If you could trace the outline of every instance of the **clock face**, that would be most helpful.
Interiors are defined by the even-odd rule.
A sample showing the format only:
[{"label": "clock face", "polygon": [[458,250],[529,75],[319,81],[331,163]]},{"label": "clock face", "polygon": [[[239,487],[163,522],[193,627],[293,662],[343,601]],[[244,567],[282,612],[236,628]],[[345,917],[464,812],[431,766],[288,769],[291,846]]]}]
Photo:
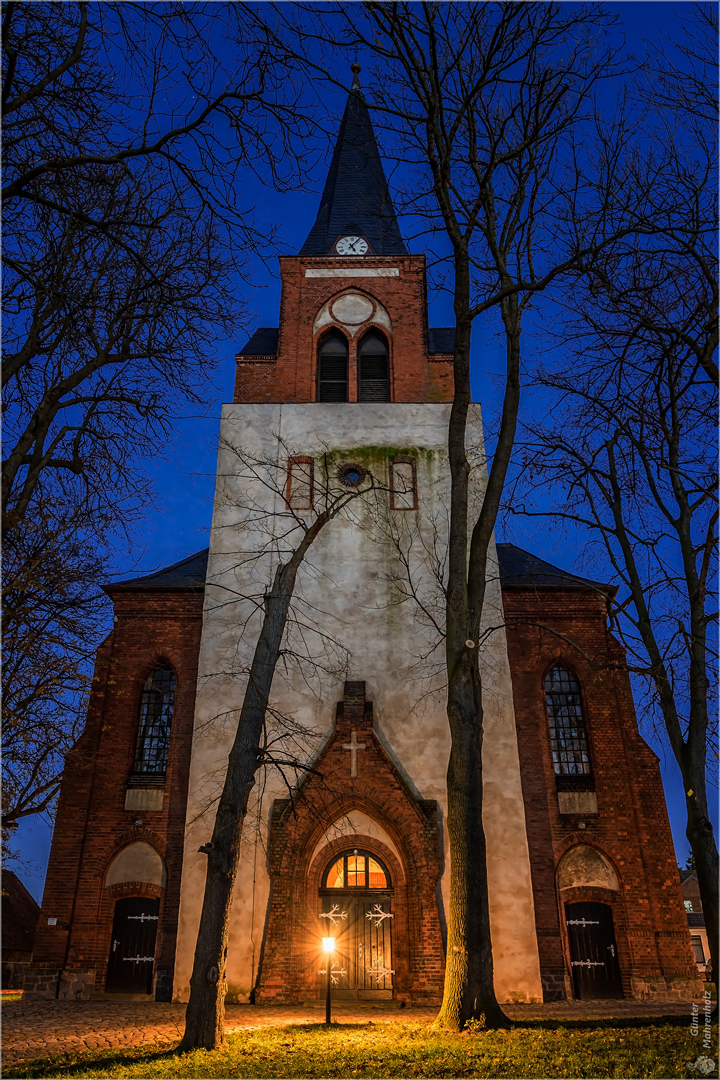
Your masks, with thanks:
[{"label": "clock face", "polygon": [[362,237],[350,235],[343,237],[337,241],[336,248],[337,253],[341,255],[364,255],[368,250],[368,242]]}]

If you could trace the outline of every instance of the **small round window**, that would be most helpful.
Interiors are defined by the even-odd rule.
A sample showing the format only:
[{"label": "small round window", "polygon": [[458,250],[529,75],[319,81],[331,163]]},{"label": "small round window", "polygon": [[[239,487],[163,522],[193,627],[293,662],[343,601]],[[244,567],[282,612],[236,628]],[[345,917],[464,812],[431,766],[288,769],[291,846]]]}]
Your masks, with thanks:
[{"label": "small round window", "polygon": [[349,464],[341,467],[338,472],[339,478],[344,485],[348,487],[357,487],[363,482],[367,475],[367,471],[357,464]]},{"label": "small round window", "polygon": [[327,867],[323,879],[323,886],[327,888],[348,889],[372,889],[376,888],[383,889],[390,887],[390,879],[386,869],[379,860],[367,852],[355,850],[344,854],[335,860]]}]

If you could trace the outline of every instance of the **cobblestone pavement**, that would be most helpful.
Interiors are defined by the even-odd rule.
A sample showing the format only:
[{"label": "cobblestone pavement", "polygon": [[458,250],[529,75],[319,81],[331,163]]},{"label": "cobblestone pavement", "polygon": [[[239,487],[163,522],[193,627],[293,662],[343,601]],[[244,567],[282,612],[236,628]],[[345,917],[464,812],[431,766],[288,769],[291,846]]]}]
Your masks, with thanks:
[{"label": "cobblestone pavement", "polygon": [[[23,1060],[60,1053],[78,1052],[161,1043],[174,1044],[182,1036],[185,1005],[101,999],[83,1002],[51,1001],[6,1002],[2,1007],[3,1066],[7,1078],[9,1066]],[[603,1002],[565,1002],[549,1005],[509,1005],[504,1007],[510,1017],[517,1020],[537,1019],[630,1018],[635,1017],[690,1016],[691,1006],[688,1002],[607,1001]],[[325,1019],[321,1008],[309,1006],[267,1006],[233,1005],[226,1008],[226,1031],[300,1023],[318,1023]],[[401,1010],[384,1007],[360,1007],[347,1003],[334,1008],[334,1017],[340,1024],[417,1020],[430,1022],[438,1012],[435,1008],[409,1007]]]}]

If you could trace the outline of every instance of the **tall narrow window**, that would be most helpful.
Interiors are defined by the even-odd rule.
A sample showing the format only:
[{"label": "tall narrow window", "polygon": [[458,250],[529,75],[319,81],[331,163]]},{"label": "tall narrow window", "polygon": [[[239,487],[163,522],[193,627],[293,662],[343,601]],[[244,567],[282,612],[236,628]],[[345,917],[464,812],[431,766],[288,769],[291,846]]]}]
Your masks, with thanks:
[{"label": "tall narrow window", "polygon": [[151,781],[155,778],[163,779],[167,769],[171,725],[176,685],[175,673],[168,665],[154,669],[148,676],[143,687],[135,761],[133,771],[134,775]]},{"label": "tall narrow window", "polygon": [[288,459],[288,470],[286,500],[290,510],[307,510],[313,508],[314,488],[314,460],[310,457],[299,456]]},{"label": "tall narrow window", "polygon": [[554,767],[556,775],[589,775],[591,771],[589,759],[587,739],[581,701],[580,688],[573,674],[563,667],[555,666],[545,677],[545,688]]},{"label": "tall narrow window", "polygon": [[360,345],[358,356],[358,401],[363,402],[386,402],[390,400],[389,383],[388,348],[384,338],[378,331],[371,331],[365,336]]},{"label": "tall narrow window", "polygon": [[392,510],[417,510],[417,493],[415,461],[410,457],[405,458],[396,458],[391,464],[391,478],[390,505]]},{"label": "tall narrow window", "polygon": [[348,402],[348,348],[346,339],[340,333],[334,332],[324,338],[320,346],[318,361],[318,402]]}]

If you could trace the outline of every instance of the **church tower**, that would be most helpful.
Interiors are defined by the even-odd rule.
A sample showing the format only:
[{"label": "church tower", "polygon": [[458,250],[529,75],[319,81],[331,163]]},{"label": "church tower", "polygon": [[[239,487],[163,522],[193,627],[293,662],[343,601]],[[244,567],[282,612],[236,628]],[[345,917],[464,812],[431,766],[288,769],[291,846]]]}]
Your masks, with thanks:
[{"label": "church tower", "polygon": [[[238,352],[235,402],[223,410],[217,492],[209,556],[184,859],[174,996],[186,997],[204,881],[205,857],[197,850],[211,835],[213,784],[222,776],[260,622],[260,602],[298,517],[309,523],[328,484],[372,475],[376,489],[324,528],[301,568],[287,650],[307,657],[280,664],[272,692],[273,738],[289,725],[309,767],[297,786],[270,772],[265,779],[234,901],[228,967],[230,993],[260,1001],[304,1001],[320,993],[318,945],[330,911],[345,912],[339,944],[345,970],[337,992],[354,998],[397,997],[407,1001],[440,1001],[443,977],[443,934],[449,882],[445,782],[449,743],[443,686],[443,643],[437,627],[443,600],[434,554],[446,546],[449,485],[446,450],[452,381],[452,330],[428,328],[425,257],[407,252],[394,212],[370,119],[356,79],[346,106],[317,217],[298,256],[281,257],[282,291],[279,328],[263,328]],[[483,661],[487,667],[486,806],[496,978],[501,1000],[541,1000],[542,994],[510,677],[504,632],[492,633]],[[475,448],[474,497],[480,499],[485,476],[479,408],[473,407],[469,443]],[[489,585],[491,622],[502,623],[498,574]]]},{"label": "church tower", "polygon": [[[447,432],[451,405],[454,331],[428,326],[425,258],[407,251],[394,212],[370,118],[356,77],[346,106],[316,219],[299,254],[280,258],[282,288],[278,326],[259,329],[238,353],[234,400],[223,407],[210,548],[149,576],[106,586],[115,608],[114,626],[98,652],[85,730],[66,760],[32,968],[25,981],[25,995],[66,999],[125,993],[186,1001],[203,896],[208,842],[274,570],[317,516],[342,492],[348,505],[319,532],[301,567],[267,712],[263,749],[267,764],[253,790],[231,916],[227,975],[229,1000],[264,1003],[317,1001],[325,962],[319,945],[331,926],[338,943],[334,993],[342,999],[437,1004],[442,995],[450,859],[446,826],[446,770],[449,753],[442,630],[449,499]],[[620,997],[692,998],[699,990],[656,756],[639,735],[625,658],[607,623],[612,586],[576,577],[508,543],[491,548],[481,663],[485,698],[484,805],[495,982],[501,1003]],[[475,509],[482,499],[486,476],[480,408],[473,405],[467,435]]]}]

